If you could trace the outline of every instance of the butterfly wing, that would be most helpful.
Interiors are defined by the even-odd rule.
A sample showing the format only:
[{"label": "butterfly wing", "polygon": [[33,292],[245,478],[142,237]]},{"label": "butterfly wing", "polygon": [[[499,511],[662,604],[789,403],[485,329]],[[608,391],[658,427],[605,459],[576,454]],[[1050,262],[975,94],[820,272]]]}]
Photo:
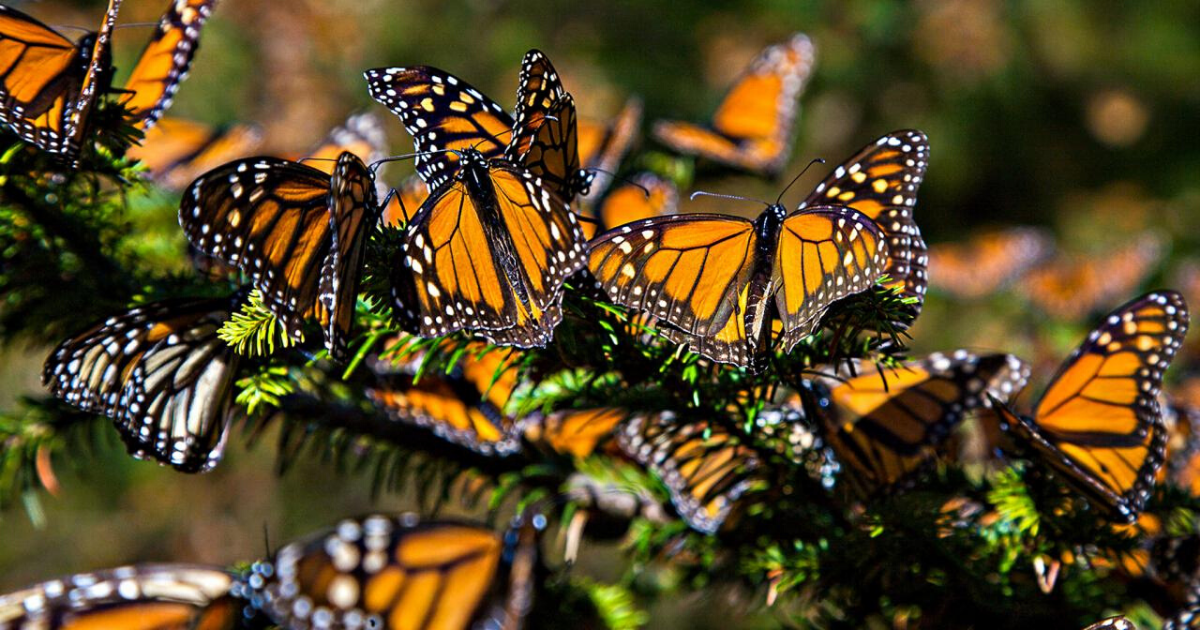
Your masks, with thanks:
[{"label": "butterfly wing", "polygon": [[[888,286],[899,289],[904,296],[923,300],[927,285],[927,247],[913,218],[912,209],[916,202],[917,190],[924,177],[930,155],[926,135],[918,131],[907,130],[890,133],[869,144],[836,168],[799,207],[801,208],[828,203],[853,208],[877,222],[887,239],[889,247],[889,259],[886,272],[892,281]],[[919,301],[914,308],[919,313]]]},{"label": "butterfly wing", "polygon": [[109,44],[121,0],[109,0],[105,18],[98,32],[83,38],[77,46],[31,17],[8,7],[0,7],[0,121],[6,124],[21,138],[48,152],[74,158],[81,148],[88,115],[110,68]]},{"label": "butterfly wing", "polygon": [[1137,630],[1137,626],[1132,622],[1123,616],[1116,616],[1104,619],[1096,623],[1090,625],[1082,630]]},{"label": "butterfly wing", "polygon": [[654,128],[654,135],[661,142],[681,153],[697,155],[743,169],[773,174],[782,169],[789,157],[798,110],[798,99],[811,73],[815,57],[815,48],[806,35],[796,34],[787,42],[769,47],[756,58],[728,92],[713,117],[711,129],[676,121],[659,121]]},{"label": "butterfly wing", "polygon": [[641,100],[637,98],[630,98],[626,102],[621,111],[609,126],[585,119],[580,119],[577,123],[578,149],[581,164],[587,169],[592,169],[594,174],[592,184],[585,198],[594,199],[606,190],[611,182],[612,176],[620,167],[622,161],[637,137],[642,120],[643,108]]},{"label": "butterfly wing", "polygon": [[311,167],[273,157],[259,157],[232,162],[208,172],[195,181],[184,194],[179,219],[190,243],[203,252],[236,267],[251,277],[254,285],[262,291],[265,303],[292,335],[298,335],[302,320],[318,308],[317,300],[322,270],[330,251],[333,229],[330,211],[330,176]]},{"label": "butterfly wing", "polygon": [[547,112],[524,157],[523,165],[535,176],[541,178],[542,184],[554,191],[567,200],[573,200],[577,194],[585,193],[590,185],[591,175],[581,170],[577,148],[576,113],[572,97],[567,94]]},{"label": "butterfly wing", "polygon": [[995,354],[980,357],[960,350],[949,356],[938,353],[919,361],[907,363],[895,369],[881,370],[874,364],[829,390],[830,407],[820,407],[827,440],[841,463],[851,472],[857,485],[867,494],[909,482],[932,460],[941,444],[946,441],[967,412],[990,405],[987,393],[1002,401],[1007,401],[1024,387],[1029,375],[1029,366],[1013,355]]},{"label": "butterfly wing", "polygon": [[1034,304],[1045,312],[1062,319],[1077,319],[1085,316],[1104,304],[1133,292],[1149,275],[1161,261],[1165,251],[1163,241],[1152,232],[1132,240],[1127,246],[1094,256],[1077,258],[1061,257],[1029,272],[1020,285]]},{"label": "butterfly wing", "polygon": [[1173,291],[1149,293],[1113,311],[1063,364],[1038,403],[1032,419],[1018,416],[1001,407],[1000,412],[1009,426],[1028,439],[1071,484],[1128,522],[1134,520],[1149,496],[1159,467],[1163,464],[1167,436],[1158,401],[1163,376],[1188,327],[1188,310],[1181,296]]},{"label": "butterfly wing", "polygon": [[[547,116],[570,116],[570,133],[558,132],[554,134],[554,141],[575,143],[574,132],[574,107],[572,103],[568,112],[559,108],[560,102],[568,97],[561,83],[561,79],[545,54],[535,49],[528,52],[523,59],[518,81],[517,102],[514,112],[515,121],[510,131],[512,135],[504,151],[504,158],[515,163],[526,163],[528,168],[527,157],[545,124],[556,122],[547,120]],[[566,121],[558,120],[557,126],[565,129]],[[572,145],[571,152],[576,151]]]},{"label": "butterfly wing", "polygon": [[376,187],[373,174],[362,160],[347,150],[338,159],[330,181],[330,211],[334,228],[331,233],[332,241],[320,275],[318,319],[324,328],[326,346],[334,360],[345,360],[347,352],[346,345],[354,315],[360,277],[364,261],[367,240],[378,223],[381,210],[376,198]]},{"label": "butterfly wing", "polygon": [[505,408],[518,383],[516,371],[511,364],[514,355],[504,351],[493,351],[482,355],[483,345],[478,343],[449,373],[424,372],[415,383],[411,373],[391,379],[389,384],[368,390],[369,399],[392,419],[428,429],[441,438],[487,456],[507,456],[521,449],[519,429],[514,418],[505,414]]},{"label": "butterfly wing", "polygon": [[403,180],[399,186],[395,188],[395,192],[384,208],[382,221],[385,226],[407,226],[412,217],[430,196],[427,187],[417,175],[411,175]]},{"label": "butterfly wing", "polygon": [[[649,172],[643,172],[632,177],[630,182],[611,189],[601,202],[595,212],[595,217],[604,229],[609,229],[651,218],[675,214],[678,210],[679,196],[678,190],[674,183]],[[589,224],[584,226],[585,233],[590,237],[596,228]]]},{"label": "butterfly wing", "polygon": [[732,510],[737,500],[749,489],[759,465],[752,450],[738,443],[737,439],[717,425],[701,422],[686,422],[666,412],[654,415],[635,415],[617,434],[618,444],[625,453],[656,474],[670,490],[672,501],[681,516],[695,530],[709,534],[716,532]]},{"label": "butterfly wing", "polygon": [[422,336],[435,338],[460,329],[478,332],[498,344],[525,347],[545,345],[561,317],[560,302],[563,282],[584,266],[584,239],[576,218],[565,202],[551,191],[538,185],[528,171],[499,162],[486,167],[474,166],[466,179],[490,183],[495,197],[476,199],[465,180],[458,179],[430,196],[413,220],[404,241],[404,267],[397,266],[393,292],[403,321]]},{"label": "butterfly wing", "polygon": [[200,617],[212,618],[207,608],[215,601],[227,594],[235,581],[229,572],[212,567],[176,564],[147,564],[68,576],[0,596],[0,625],[13,630],[32,630],[40,628],[80,629],[87,628],[120,628],[124,630],[147,630],[188,629]]},{"label": "butterfly wing", "polygon": [[1053,248],[1052,239],[1040,229],[1028,227],[1018,227],[981,233],[964,243],[945,243],[935,245],[929,249],[929,267],[935,269],[934,286],[959,297],[975,298],[991,294],[1025,273],[1044,258]]},{"label": "butterfly wing", "polygon": [[337,169],[338,160],[344,152],[352,153],[363,162],[370,164],[387,156],[387,141],[382,122],[378,116],[370,113],[352,115],[343,124],[332,129],[321,142],[305,154],[308,165],[331,174]]},{"label": "butterfly wing", "polygon": [[779,320],[782,325],[781,339],[784,349],[788,351],[815,329],[821,317],[832,303],[847,296],[869,289],[884,272],[888,254],[886,239],[876,223],[858,211],[843,207],[819,206],[794,212],[784,219],[775,256],[773,287],[778,287],[775,297]]},{"label": "butterfly wing", "polygon": [[131,453],[138,458],[148,457],[186,472],[201,472],[211,468],[221,459],[236,370],[236,357],[216,333],[232,312],[229,299],[185,299],[158,302],[136,308],[109,319],[61,343],[46,361],[42,379],[54,395],[88,412],[111,416]]},{"label": "butterfly wing", "polygon": [[592,240],[589,246],[588,266],[600,289],[615,303],[652,315],[666,325],[663,330],[669,337],[714,360],[748,366],[750,362],[749,342],[743,322],[756,238],[753,223],[742,218],[725,215],[690,214],[653,218],[613,229]]},{"label": "butterfly wing", "polygon": [[627,410],[615,407],[599,407],[587,409],[562,411],[554,413],[529,423],[524,430],[525,437],[534,443],[547,445],[553,452],[578,458],[589,457],[595,450],[598,444],[609,437],[620,423],[630,417]]},{"label": "butterfly wing", "polygon": [[282,547],[272,562],[256,564],[256,578],[249,581],[266,614],[282,627],[308,627],[308,618],[329,619],[329,628],[469,628],[473,620],[495,614],[492,603],[514,617],[515,626],[497,623],[494,627],[519,627],[522,611],[509,611],[504,602],[519,600],[528,605],[533,583],[523,574],[527,567],[519,561],[536,552],[536,543],[519,537],[514,548],[507,548],[505,540],[492,530],[471,524],[449,521],[420,522],[415,515],[375,516],[342,521],[336,528]]},{"label": "butterfly wing", "polygon": [[216,4],[216,0],[172,0],[150,40],[125,84],[125,90],[134,93],[126,104],[136,126],[141,129],[149,129],[155,124],[169,106],[182,81],[186,78],[198,45],[201,30]]},{"label": "butterfly wing", "polygon": [[214,128],[202,123],[175,118],[164,117],[148,130],[141,144],[130,148],[126,156],[140,160],[146,167],[149,178],[168,190],[182,190],[203,173],[235,159],[247,157],[257,150],[262,141],[261,131],[255,127],[247,125],[236,125],[224,128]]},{"label": "butterfly wing", "polygon": [[450,152],[432,153],[427,152],[474,148],[490,160],[503,157],[507,145],[502,138],[514,130],[514,121],[500,106],[464,81],[446,72],[426,65],[407,68],[379,68],[366,71],[365,75],[371,96],[396,114],[414,140],[415,150],[419,155],[414,159],[417,172],[432,192],[452,178],[457,170],[458,156]]}]

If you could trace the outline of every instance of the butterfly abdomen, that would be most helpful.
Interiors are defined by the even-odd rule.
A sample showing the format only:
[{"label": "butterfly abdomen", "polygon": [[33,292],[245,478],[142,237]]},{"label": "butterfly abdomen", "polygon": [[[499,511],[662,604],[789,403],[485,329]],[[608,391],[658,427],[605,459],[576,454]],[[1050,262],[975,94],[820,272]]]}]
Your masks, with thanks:
[{"label": "butterfly abdomen", "polygon": [[495,187],[489,174],[489,169],[486,159],[477,151],[469,149],[463,152],[461,172],[463,180],[467,187],[470,197],[474,200],[490,245],[494,252],[494,256],[517,297],[526,311],[532,312],[531,302],[515,244],[500,213]]},{"label": "butterfly abdomen", "polygon": [[767,325],[770,314],[770,306],[769,299],[776,289],[772,285],[774,262],[784,219],[787,213],[786,209],[776,203],[756,219],[754,227],[757,238],[753,254],[752,269],[747,292],[745,313],[734,313],[743,316],[747,333],[747,339],[751,356],[757,359],[756,367],[765,367],[758,364],[765,360],[771,337],[771,327]]}]

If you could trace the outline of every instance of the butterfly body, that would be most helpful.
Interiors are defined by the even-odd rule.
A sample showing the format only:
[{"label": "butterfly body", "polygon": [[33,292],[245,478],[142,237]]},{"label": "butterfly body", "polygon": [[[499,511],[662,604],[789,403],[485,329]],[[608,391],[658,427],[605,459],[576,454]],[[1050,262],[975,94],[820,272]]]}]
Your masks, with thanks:
[{"label": "butterfly body", "polygon": [[657,217],[612,229],[590,242],[589,269],[611,301],[658,318],[661,330],[674,342],[688,343],[693,351],[716,361],[759,370],[766,361],[776,318],[783,325],[778,338],[788,351],[814,330],[830,303],[870,287],[882,273],[888,245],[874,222],[854,209],[823,205],[789,213],[776,203],[754,221],[728,215],[698,214]]}]

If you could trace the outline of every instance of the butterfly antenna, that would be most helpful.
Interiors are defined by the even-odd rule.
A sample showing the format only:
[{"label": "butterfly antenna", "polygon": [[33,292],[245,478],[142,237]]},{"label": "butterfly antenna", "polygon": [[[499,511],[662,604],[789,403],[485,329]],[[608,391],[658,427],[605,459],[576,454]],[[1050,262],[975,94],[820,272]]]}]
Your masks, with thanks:
[{"label": "butterfly antenna", "polygon": [[769,208],[772,205],[761,200],[752,198],[734,195],[708,192],[706,191],[695,191],[689,196],[689,200],[693,200],[699,196],[705,196],[752,202],[759,203]]},{"label": "butterfly antenna", "polygon": [[269,536],[269,527],[268,523],[264,519],[263,524],[263,535],[264,545],[266,553],[266,558],[270,558],[273,557],[272,547],[271,546]]},{"label": "butterfly antenna", "polygon": [[780,193],[776,201],[776,206],[781,202],[782,198],[791,187],[813,166],[818,163],[823,164],[827,162],[822,158],[815,158],[798,174],[791,181]]},{"label": "butterfly antenna", "polygon": [[590,173],[603,173],[615,179],[636,187],[642,190],[647,198],[651,195],[650,190],[645,186],[629,178],[617,175],[615,172],[604,169],[593,167],[582,169],[583,170]]},{"label": "butterfly antenna", "polygon": [[160,23],[156,21],[154,22],[139,22],[122,24],[114,26],[114,30],[118,30],[130,28],[136,28],[157,27]]},{"label": "butterfly antenna", "polygon": [[427,155],[434,155],[444,153],[453,153],[461,158],[461,151],[454,149],[443,149],[441,150],[421,151],[389,157],[381,158],[370,163],[370,168],[374,174],[380,166],[386,163],[401,161]]}]

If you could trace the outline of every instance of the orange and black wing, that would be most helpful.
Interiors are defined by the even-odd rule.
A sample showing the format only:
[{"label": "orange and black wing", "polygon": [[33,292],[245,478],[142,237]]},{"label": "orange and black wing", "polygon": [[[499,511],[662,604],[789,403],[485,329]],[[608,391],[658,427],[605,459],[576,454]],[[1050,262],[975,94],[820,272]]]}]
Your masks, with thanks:
[{"label": "orange and black wing", "polygon": [[652,218],[612,229],[591,241],[587,266],[600,288],[614,303],[652,315],[666,325],[661,328],[672,340],[689,344],[692,350],[714,360],[748,367],[751,363],[753,341],[745,330],[744,318],[757,237],[750,221],[734,216],[710,214],[692,214]]},{"label": "orange and black wing", "polygon": [[617,434],[618,443],[622,451],[658,476],[670,491],[673,504],[681,516],[692,528],[705,533],[715,533],[735,506],[736,502],[754,483],[759,464],[752,449],[739,443],[736,437],[712,423],[685,421],[668,412],[651,415],[635,415]]},{"label": "orange and black wing", "polygon": [[1144,295],[1110,313],[1061,367],[1037,405],[1032,418],[1019,416],[1002,406],[998,409],[1009,428],[1024,436],[1068,482],[1120,518],[1132,522],[1144,506],[1163,461],[1167,435],[1158,401],[1164,372],[1181,343],[1188,325],[1188,310],[1181,296],[1169,290]]},{"label": "orange and black wing", "polygon": [[524,435],[530,442],[547,446],[555,452],[583,459],[593,454],[598,444],[610,437],[618,425],[630,416],[628,410],[616,407],[599,407],[595,408],[556,412],[528,423],[524,430]]},{"label": "orange and black wing", "polygon": [[922,360],[904,364],[894,369],[881,369],[874,365],[830,389],[829,404],[816,406],[824,427],[826,440],[841,463],[865,495],[908,483],[933,460],[941,446],[969,411],[990,406],[989,395],[1006,402],[1023,388],[1029,376],[1029,367],[1013,355],[997,354],[980,357],[960,350],[951,355],[935,354]]},{"label": "orange and black wing", "polygon": [[388,384],[368,390],[368,396],[376,406],[393,419],[422,427],[450,442],[488,456],[506,456],[517,452],[521,447],[518,423],[505,412],[509,399],[518,385],[517,372],[511,361],[516,357],[509,351],[491,351],[485,353],[483,344],[478,344],[447,372],[426,371],[418,376],[403,374],[388,379]]},{"label": "orange and black wing", "polygon": [[659,121],[652,130],[658,140],[678,152],[700,156],[742,169],[770,174],[778,173],[785,165],[789,156],[799,107],[798,99],[811,72],[815,57],[815,48],[807,36],[798,33],[787,42],[769,47],[758,56],[728,92],[712,119],[711,128],[678,121]]},{"label": "orange and black wing", "polygon": [[264,302],[293,336],[299,336],[302,320],[320,309],[317,299],[323,271],[333,238],[333,224],[330,206],[330,175],[308,166],[272,157],[259,157],[232,162],[204,174],[187,189],[181,203],[179,219],[190,243],[206,254],[236,267],[249,276],[264,296]]},{"label": "orange and black wing", "polygon": [[522,160],[522,164],[534,175],[540,178],[543,184],[569,201],[575,200],[576,195],[586,194],[593,178],[589,173],[581,169],[577,147],[576,112],[572,97],[568,93],[548,111]]},{"label": "orange and black wing", "polygon": [[[604,197],[594,212],[594,217],[605,230],[647,219],[675,214],[678,209],[679,193],[675,183],[649,172],[643,172],[632,177],[629,182],[611,189]],[[590,223],[584,226],[585,234],[591,237],[597,229]]]},{"label": "orange and black wing", "polygon": [[1019,227],[981,233],[964,242],[943,243],[932,246],[929,251],[929,267],[934,270],[932,281],[933,286],[958,297],[973,298],[985,296],[1003,288],[1013,280],[1020,277],[1045,258],[1053,246],[1051,238],[1040,229],[1028,227]]},{"label": "orange and black wing", "polygon": [[414,514],[395,516],[378,515],[341,521],[335,528],[283,547],[271,561],[256,563],[254,575],[248,581],[253,600],[282,628],[308,627],[310,619],[325,619],[329,628],[376,628],[382,630],[460,630],[493,616],[480,627],[519,627],[532,598],[532,563],[536,558],[536,539],[519,535],[508,537],[478,525],[452,521],[420,521]]},{"label": "orange and black wing", "polygon": [[637,138],[642,120],[643,106],[639,98],[630,98],[626,102],[619,114],[610,124],[604,124],[584,118],[577,121],[578,149],[580,161],[584,168],[593,170],[593,177],[589,192],[584,197],[589,199],[597,197],[605,191],[611,182],[612,176],[620,167],[622,161]]},{"label": "orange and black wing", "polygon": [[1019,285],[1036,307],[1058,318],[1070,320],[1082,318],[1108,303],[1134,292],[1161,262],[1166,250],[1162,239],[1151,232],[1132,240],[1126,246],[1090,256],[1074,258],[1062,256],[1030,271]]},{"label": "orange and black wing", "polygon": [[241,615],[240,609],[220,616],[223,621],[218,622],[216,611],[209,608],[227,595],[234,584],[234,575],[215,567],[175,564],[148,564],[73,575],[35,585],[0,597],[0,626],[9,630],[32,630],[45,629],[68,630],[106,629],[137,630],[188,630],[204,619],[206,630],[232,630]]},{"label": "orange and black wing", "polygon": [[45,151],[74,159],[79,153],[91,108],[111,73],[109,44],[121,0],[109,0],[104,22],[98,32],[87,35],[76,45],[35,19],[10,7],[0,6],[0,122],[6,124],[21,138]]},{"label": "orange and black wing", "polygon": [[776,289],[775,300],[782,329],[780,337],[784,350],[789,351],[802,339],[811,334],[830,305],[844,297],[870,289],[884,272],[889,252],[884,234],[875,222],[860,212],[845,207],[819,206],[794,212],[784,219],[775,256],[772,285]]},{"label": "orange and black wing", "polygon": [[531,347],[547,344],[561,317],[560,303],[564,281],[584,266],[585,242],[576,216],[559,196],[537,184],[534,177],[523,169],[492,163],[485,176],[495,190],[494,202],[473,199],[468,184],[456,179],[430,196],[411,222],[403,247],[403,265],[398,264],[392,281],[397,312],[405,326],[424,337],[442,336],[461,329],[478,333],[498,344]]},{"label": "orange and black wing", "polygon": [[141,144],[130,148],[126,155],[139,160],[147,167],[147,177],[168,190],[182,190],[203,173],[230,161],[251,156],[262,143],[262,132],[254,126],[241,125],[219,128],[188,120],[165,117],[147,131]]},{"label": "orange and black wing", "polygon": [[234,307],[230,299],[184,299],[158,302],[138,307],[104,321],[60,344],[46,361],[42,379],[54,395],[83,410],[112,417],[130,452],[137,458],[150,458],[187,472],[202,472],[217,464],[222,454],[236,371],[236,356],[216,334]]},{"label": "orange and black wing", "polygon": [[136,127],[144,130],[152,127],[171,104],[174,96],[189,70],[198,45],[201,30],[218,0],[172,0],[150,40],[125,84],[125,89],[133,94],[126,104]]},{"label": "orange and black wing", "polygon": [[406,227],[412,218],[430,195],[427,187],[418,175],[410,175],[402,181],[400,185],[394,189],[394,194],[390,193],[390,197],[384,207],[382,221],[384,226],[401,227]]},{"label": "orange and black wing", "polygon": [[544,53],[535,49],[529,51],[523,59],[518,81],[517,102],[514,112],[514,123],[511,130],[512,135],[504,151],[504,157],[513,163],[524,163],[546,124],[551,122],[565,130],[566,120],[550,120],[550,116],[562,118],[570,117],[570,133],[558,132],[553,134],[556,142],[570,142],[574,153],[575,110],[572,103],[568,111],[560,109],[561,103],[568,96],[562,85],[560,77]]},{"label": "orange and black wing", "polygon": [[[889,247],[889,258],[886,273],[892,279],[888,286],[899,289],[904,296],[923,300],[927,285],[927,247],[913,218],[918,189],[925,175],[929,157],[929,143],[924,133],[907,130],[890,133],[869,144],[836,168],[799,207],[804,208],[812,205],[833,204],[852,208],[866,215],[877,223],[887,238]],[[922,304],[919,300],[914,306],[917,314]]]},{"label": "orange and black wing", "polygon": [[318,302],[320,306],[317,314],[324,331],[326,348],[335,360],[345,360],[347,352],[347,341],[354,316],[360,278],[363,267],[367,241],[379,222],[381,209],[377,200],[375,179],[367,165],[354,153],[346,151],[339,156],[329,184],[330,206],[333,227],[328,255],[321,269]]},{"label": "orange and black wing", "polygon": [[332,129],[320,143],[310,149],[303,157],[307,164],[325,172],[332,174],[342,153],[347,152],[354,154],[363,162],[370,164],[387,156],[387,140],[381,119],[373,113],[363,113],[350,116],[343,124]]},{"label": "orange and black wing", "polygon": [[397,115],[414,141],[416,153],[415,164],[418,173],[431,192],[454,177],[459,157],[447,151],[474,148],[490,159],[503,158],[510,139],[506,135],[514,132],[514,120],[502,107],[462,80],[446,72],[425,65],[408,68],[381,68],[365,71],[370,95]]}]

